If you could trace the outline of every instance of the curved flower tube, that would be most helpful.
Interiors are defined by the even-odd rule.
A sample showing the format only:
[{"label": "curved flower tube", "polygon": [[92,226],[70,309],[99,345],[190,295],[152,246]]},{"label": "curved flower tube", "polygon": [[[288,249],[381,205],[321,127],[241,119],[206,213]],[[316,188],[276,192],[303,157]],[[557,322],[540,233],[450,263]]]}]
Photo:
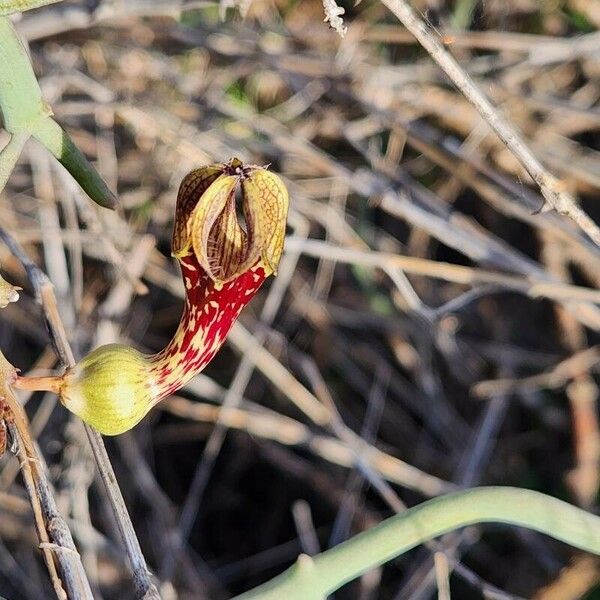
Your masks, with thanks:
[{"label": "curved flower tube", "polygon": [[[63,405],[105,435],[116,435],[131,429],[161,400],[179,389],[210,362],[221,346],[243,307],[251,300],[267,277],[275,273],[283,250],[289,195],[280,177],[262,167],[242,164],[237,158],[228,163],[209,165],[193,171],[185,177],[179,189],[172,242],[172,254],[180,263],[186,294],[184,310],[175,336],[161,352],[148,356],[126,345],[112,344],[98,347],[61,377],[19,378],[15,385],[22,388],[51,390],[57,392]],[[238,221],[236,193],[240,193],[245,229]]]}]

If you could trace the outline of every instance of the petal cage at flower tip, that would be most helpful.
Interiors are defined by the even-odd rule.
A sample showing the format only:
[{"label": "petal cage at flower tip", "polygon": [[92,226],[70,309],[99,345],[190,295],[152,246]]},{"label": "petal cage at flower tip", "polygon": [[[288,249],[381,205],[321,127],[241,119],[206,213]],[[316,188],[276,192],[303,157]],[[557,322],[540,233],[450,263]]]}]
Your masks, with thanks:
[{"label": "petal cage at flower tip", "polygon": [[[178,196],[176,222],[173,238],[173,255],[180,260],[193,251],[202,267],[215,282],[224,283],[232,280],[261,260],[268,274],[275,273],[282,254],[289,201],[287,190],[279,177],[263,167],[243,164],[237,159],[233,159],[228,163],[207,166],[192,172],[182,182]],[[245,227],[240,224],[236,196],[239,192]]]}]

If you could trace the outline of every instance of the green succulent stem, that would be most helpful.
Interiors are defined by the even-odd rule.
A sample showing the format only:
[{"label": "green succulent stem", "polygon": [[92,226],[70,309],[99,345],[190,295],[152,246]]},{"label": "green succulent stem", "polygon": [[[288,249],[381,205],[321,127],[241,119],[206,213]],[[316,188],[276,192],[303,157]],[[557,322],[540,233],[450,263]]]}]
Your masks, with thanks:
[{"label": "green succulent stem", "polygon": [[[96,170],[79,150],[68,135],[52,117],[52,110],[44,100],[26,48],[11,21],[6,16],[0,16],[0,108],[4,127],[11,135],[11,140],[0,153],[0,191],[2,190],[28,138],[34,136],[55,156],[94,201],[104,207],[113,209],[116,204],[116,198]],[[0,2],[0,15],[50,3],[48,2],[26,2],[22,1],[4,2]]]},{"label": "green succulent stem", "polygon": [[30,136],[28,132],[21,132],[19,133],[13,133],[8,143],[0,152],[0,191],[4,188],[12,171],[13,170],[26,142]]},{"label": "green succulent stem", "polygon": [[11,21],[5,17],[0,17],[0,44],[2,59],[0,63],[0,105],[6,130],[14,134],[25,130],[31,132],[38,122],[51,114],[51,110],[44,100],[26,49]]},{"label": "green succulent stem", "polygon": [[480,523],[495,522],[519,526],[540,532],[578,548],[596,554],[600,554],[600,518],[560,500],[532,491],[506,487],[487,487],[471,489],[435,498],[395,516],[333,548],[313,557],[302,555],[294,566],[267,583],[239,596],[234,600],[322,600],[346,583],[358,577],[365,572],[386,562],[429,540],[459,528]]},{"label": "green succulent stem", "polygon": [[46,5],[56,3],[63,0],[0,0],[0,15],[3,16],[36,8]]},{"label": "green succulent stem", "polygon": [[33,132],[33,136],[47,148],[69,172],[91,199],[98,204],[106,208],[113,208],[116,204],[116,199],[104,181],[74,143],[64,129],[53,118],[47,118],[38,123]]}]

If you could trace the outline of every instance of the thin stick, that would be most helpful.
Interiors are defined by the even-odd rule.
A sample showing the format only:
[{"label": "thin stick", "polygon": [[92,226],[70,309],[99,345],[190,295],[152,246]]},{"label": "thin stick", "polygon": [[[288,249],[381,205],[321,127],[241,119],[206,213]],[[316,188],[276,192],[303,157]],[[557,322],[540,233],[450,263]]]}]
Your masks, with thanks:
[{"label": "thin stick", "polygon": [[[101,436],[97,431],[85,424],[86,432],[102,479],[108,495],[122,541],[129,560],[137,599],[148,600],[161,599],[144,558],[113,469]],[[0,237],[14,255],[23,265],[36,292],[37,299],[41,303],[51,336],[60,359],[68,367],[74,366],[76,362],[62,322],[51,282],[44,272],[31,261],[23,249],[4,229],[0,227]]]},{"label": "thin stick", "polygon": [[519,276],[509,275],[503,273],[415,257],[383,252],[359,250],[335,245],[315,239],[304,240],[291,236],[286,240],[286,249],[291,250],[299,250],[305,255],[350,264],[378,267],[383,269],[393,267],[399,268],[408,274],[425,276],[464,285],[490,284],[500,286],[509,290],[518,291],[531,297],[543,297],[555,300],[600,303],[600,292],[595,289],[569,284]]},{"label": "thin stick", "polygon": [[140,546],[109,458],[101,436],[96,430],[85,424],[86,432],[100,473],[106,489],[117,524],[120,535],[130,563],[136,595],[141,600],[160,600],[161,597],[155,585],[151,574],[148,568]]},{"label": "thin stick", "polygon": [[576,203],[574,199],[566,190],[564,184],[548,171],[535,156],[521,136],[511,124],[501,116],[499,112],[442,44],[441,40],[406,0],[382,0],[382,2],[403,24],[414,36],[467,99],[475,108],[513,154],[537,184],[546,202],[546,206],[572,219],[600,247],[600,228]]},{"label": "thin stick", "polygon": [[[251,436],[272,441],[282,445],[303,447],[323,460],[335,465],[351,468],[356,464],[355,452],[345,443],[332,436],[314,433],[308,426],[289,417],[269,412],[255,412],[238,408],[232,408],[223,412],[222,407],[196,401],[190,401],[179,396],[173,396],[157,406],[161,409],[183,418],[200,422],[212,423],[221,422],[230,428],[248,432]],[[455,490],[454,485],[417,469],[398,459],[382,453],[372,455],[373,469],[389,482],[414,489],[427,496],[434,496]]]}]

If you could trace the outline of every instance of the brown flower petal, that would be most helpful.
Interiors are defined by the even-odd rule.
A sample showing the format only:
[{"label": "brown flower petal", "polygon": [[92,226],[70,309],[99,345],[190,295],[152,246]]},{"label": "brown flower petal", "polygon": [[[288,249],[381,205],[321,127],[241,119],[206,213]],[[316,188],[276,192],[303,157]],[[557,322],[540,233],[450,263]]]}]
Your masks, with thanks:
[{"label": "brown flower petal", "polygon": [[207,189],[217,178],[223,174],[223,164],[213,164],[193,170],[184,178],[179,188],[176,207],[174,229],[172,239],[172,255],[177,258],[181,258],[190,252],[191,246],[191,216],[196,206]]}]

